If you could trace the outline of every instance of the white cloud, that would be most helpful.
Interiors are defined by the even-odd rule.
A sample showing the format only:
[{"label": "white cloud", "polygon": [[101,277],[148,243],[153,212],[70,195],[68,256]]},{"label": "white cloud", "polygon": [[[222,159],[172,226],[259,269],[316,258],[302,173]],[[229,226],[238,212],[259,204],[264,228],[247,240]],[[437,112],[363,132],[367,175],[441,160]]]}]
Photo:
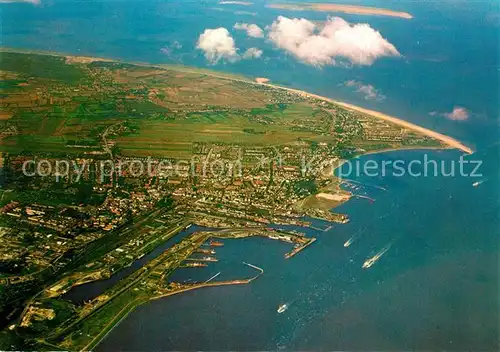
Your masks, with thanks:
[{"label": "white cloud", "polygon": [[451,112],[439,113],[435,111],[430,112],[429,115],[433,116],[437,116],[439,115],[451,120],[459,121],[463,121],[468,120],[469,116],[470,118],[470,113],[466,108],[458,106],[455,106]]},{"label": "white cloud", "polygon": [[468,110],[462,107],[455,106],[452,112],[442,114],[447,118],[453,120],[466,120],[469,118],[469,114]]},{"label": "white cloud", "polygon": [[269,28],[268,38],[278,47],[290,52],[301,61],[314,66],[333,65],[338,64],[338,58],[346,59],[353,64],[364,65],[371,65],[377,58],[389,56],[401,56],[397,49],[368,24],[351,24],[339,17],[331,17],[324,25],[318,26],[314,23],[304,18],[295,18],[291,19],[280,15]]},{"label": "white cloud", "polygon": [[254,47],[247,49],[243,56],[244,59],[251,59],[253,58],[258,59],[262,56],[263,52],[262,50]]},{"label": "white cloud", "polygon": [[181,44],[177,41],[175,41],[171,44],[160,49],[161,52],[169,56],[174,52],[177,50],[182,48],[182,44]]},{"label": "white cloud", "polygon": [[239,30],[244,30],[246,31],[248,36],[251,37],[256,38],[260,38],[264,37],[264,32],[259,26],[255,24],[241,23],[236,23],[233,27],[234,29]]},{"label": "white cloud", "polygon": [[381,101],[385,99],[386,97],[377,89],[372,85],[370,84],[364,84],[361,82],[353,80],[349,80],[344,83],[345,86],[351,87],[355,88],[356,92],[363,94],[365,99],[368,100],[376,100]]},{"label": "white cloud", "polygon": [[0,0],[0,3],[30,3],[36,5],[37,5],[41,4],[41,0]]},{"label": "white cloud", "polygon": [[234,40],[226,28],[221,27],[216,29],[206,29],[200,36],[197,43],[197,48],[203,51],[207,60],[213,64],[215,64],[222,59],[223,60],[234,61],[238,59],[237,49]]}]

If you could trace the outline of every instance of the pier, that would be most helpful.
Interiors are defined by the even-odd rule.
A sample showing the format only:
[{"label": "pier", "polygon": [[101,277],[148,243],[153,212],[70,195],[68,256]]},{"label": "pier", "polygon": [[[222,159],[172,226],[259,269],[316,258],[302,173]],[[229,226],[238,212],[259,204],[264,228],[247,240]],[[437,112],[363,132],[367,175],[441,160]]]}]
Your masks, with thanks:
[{"label": "pier", "polygon": [[298,247],[296,247],[290,252],[285,254],[285,258],[288,259],[294,256],[305,248],[311,244],[316,241],[316,238],[311,238],[309,241],[302,245]]},{"label": "pier", "polygon": [[367,196],[361,195],[354,195],[354,197],[362,199],[366,199],[370,201],[372,203],[374,203],[376,200]]},{"label": "pier", "polygon": [[345,178],[341,180],[343,180],[343,183],[352,184],[357,184],[363,186],[374,188],[385,191],[387,191],[388,190],[384,187],[377,185],[369,184],[354,180]]},{"label": "pier", "polygon": [[265,271],[261,268],[249,263],[243,262],[243,264],[244,264],[259,271],[260,271],[261,274],[265,273],[263,272]]}]

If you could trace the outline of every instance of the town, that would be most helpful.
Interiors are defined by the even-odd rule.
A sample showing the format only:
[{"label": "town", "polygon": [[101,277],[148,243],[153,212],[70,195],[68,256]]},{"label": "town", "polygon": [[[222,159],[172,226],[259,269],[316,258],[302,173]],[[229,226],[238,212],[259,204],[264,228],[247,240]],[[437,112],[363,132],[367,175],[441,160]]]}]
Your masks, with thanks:
[{"label": "town", "polygon": [[[217,281],[217,274],[207,280],[187,283],[171,280],[172,273],[180,268],[203,270],[218,261],[218,250],[225,242],[250,237],[283,242],[288,249],[282,260],[290,260],[315,242],[316,238],[306,235],[305,230],[325,231],[350,221],[347,215],[331,210],[357,195],[334,173],[346,160],[374,151],[403,148],[443,148],[441,141],[365,114],[349,110],[328,101],[252,81],[145,65],[136,65],[86,58],[5,52],[1,63],[6,83],[1,102],[5,117],[0,120],[0,231],[0,295],[3,338],[24,349],[91,350],[114,325],[139,305],[153,299],[208,286],[248,284],[265,272],[257,263],[242,263],[251,275],[241,279]],[[36,62],[38,69],[36,74],[27,70],[26,62]]]}]

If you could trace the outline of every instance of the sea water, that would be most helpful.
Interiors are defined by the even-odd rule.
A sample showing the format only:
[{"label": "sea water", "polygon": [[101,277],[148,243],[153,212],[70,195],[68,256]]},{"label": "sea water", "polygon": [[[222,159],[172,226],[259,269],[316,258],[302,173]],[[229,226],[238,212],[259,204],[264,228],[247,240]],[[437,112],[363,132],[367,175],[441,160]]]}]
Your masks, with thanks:
[{"label": "sea water", "polygon": [[[172,279],[187,282],[194,276],[199,281],[221,271],[217,280],[252,276],[251,271],[241,263],[248,262],[262,267],[265,273],[249,285],[205,288],[152,302],[140,307],[116,327],[99,346],[97,350],[176,350],[375,349],[489,349],[498,342],[498,258],[499,198],[498,172],[494,167],[499,158],[498,149],[491,149],[484,155],[483,182],[477,187],[472,186],[473,180],[467,177],[432,177],[422,178],[389,176],[377,178],[362,176],[351,178],[362,185],[357,191],[376,200],[372,203],[364,199],[354,199],[335,210],[349,215],[351,223],[335,226],[327,232],[317,231],[314,235],[319,240],[288,261],[283,256],[291,246],[267,239],[252,238],[225,241],[225,246],[217,249],[217,257],[222,261],[205,268],[178,271]],[[445,162],[458,161],[461,153],[454,151],[402,151],[366,156],[360,160],[419,160],[426,154],[435,160]],[[370,268],[362,270],[362,263],[387,245],[391,248]],[[282,315],[276,312],[278,304],[288,303],[289,307]],[[352,245],[344,248],[344,242],[353,237]]]}]

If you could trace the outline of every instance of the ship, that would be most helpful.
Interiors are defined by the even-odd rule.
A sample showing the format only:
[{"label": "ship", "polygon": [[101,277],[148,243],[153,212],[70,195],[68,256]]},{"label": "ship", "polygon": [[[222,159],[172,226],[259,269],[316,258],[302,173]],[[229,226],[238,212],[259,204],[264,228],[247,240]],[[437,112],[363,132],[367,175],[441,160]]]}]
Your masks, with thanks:
[{"label": "ship", "polygon": [[278,310],[277,308],[277,313],[281,314],[282,313],[286,311],[288,309],[288,305],[286,303],[284,304],[279,305]]},{"label": "ship", "polygon": [[209,243],[210,246],[219,247],[223,246],[224,245],[223,242],[220,242],[211,240]]},{"label": "ship", "polygon": [[209,262],[215,262],[219,261],[215,258],[210,256],[206,256],[202,258],[201,259],[201,260]]},{"label": "ship", "polygon": [[187,263],[183,265],[183,267],[188,268],[205,267],[209,266],[208,265],[204,263],[196,262],[192,262],[194,263]]},{"label": "ship", "polygon": [[209,254],[213,255],[216,254],[215,250],[211,249],[207,249],[199,248],[195,251],[199,253]]},{"label": "ship", "polygon": [[362,268],[366,269],[371,267],[390,249],[391,245],[389,245],[385,247],[374,256],[365,261],[363,265],[362,264]]},{"label": "ship", "polygon": [[349,240],[344,243],[344,247],[348,247],[352,244],[353,240],[353,238],[350,238]]}]

